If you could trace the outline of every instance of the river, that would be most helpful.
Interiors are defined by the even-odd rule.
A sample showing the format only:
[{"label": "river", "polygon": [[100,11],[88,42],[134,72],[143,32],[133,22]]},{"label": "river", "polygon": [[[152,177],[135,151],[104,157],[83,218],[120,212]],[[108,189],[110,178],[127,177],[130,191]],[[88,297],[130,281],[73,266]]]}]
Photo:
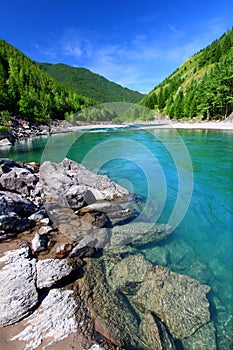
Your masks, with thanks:
[{"label": "river", "polygon": [[204,130],[147,129],[134,129],[128,128],[119,130],[110,128],[65,134],[55,135],[49,138],[37,138],[21,142],[12,147],[0,148],[0,157],[7,157],[22,162],[49,160],[60,161],[66,156],[76,161],[81,162],[91,170],[108,176],[115,181],[126,187],[131,191],[143,196],[147,199],[148,207],[152,212],[153,220],[159,222],[170,223],[174,228],[172,235],[159,245],[153,245],[145,247],[141,250],[145,257],[154,264],[160,264],[169,268],[173,271],[191,276],[210,286],[211,290],[208,296],[211,303],[211,313],[216,326],[217,341],[219,350],[232,350],[232,286],[233,246],[232,233],[233,223],[232,219],[233,203],[232,195],[233,183],[233,133],[228,131]]}]

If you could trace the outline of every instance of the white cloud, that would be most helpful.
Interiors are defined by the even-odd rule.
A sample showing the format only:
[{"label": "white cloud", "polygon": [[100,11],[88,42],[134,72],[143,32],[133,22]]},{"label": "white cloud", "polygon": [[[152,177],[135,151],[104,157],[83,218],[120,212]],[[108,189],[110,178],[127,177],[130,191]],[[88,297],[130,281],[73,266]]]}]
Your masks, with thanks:
[{"label": "white cloud", "polygon": [[[109,38],[97,35],[95,31],[84,31],[73,28],[69,29],[47,50],[42,50],[38,45],[38,49],[52,59],[74,66],[82,66],[111,80],[124,86],[143,92],[148,92],[170,74],[189,57],[219,37],[226,30],[224,22],[221,18],[213,18],[201,23],[196,24],[195,30],[189,28],[170,24],[164,29],[159,32],[155,28],[146,33],[141,29],[129,40],[125,40],[126,36],[115,42],[113,38]],[[138,22],[149,22],[155,20],[157,16],[153,15],[137,19]]]}]

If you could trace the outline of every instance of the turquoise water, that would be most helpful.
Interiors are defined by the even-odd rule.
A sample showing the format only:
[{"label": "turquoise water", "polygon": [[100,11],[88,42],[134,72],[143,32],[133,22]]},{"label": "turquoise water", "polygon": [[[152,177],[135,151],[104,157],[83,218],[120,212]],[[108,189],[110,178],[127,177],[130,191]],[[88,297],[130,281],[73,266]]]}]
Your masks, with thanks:
[{"label": "turquoise water", "polygon": [[[233,176],[233,133],[225,131],[201,130],[174,130],[170,129],[130,130],[110,130],[101,131],[55,135],[49,141],[45,138],[30,140],[12,147],[0,148],[0,157],[9,157],[17,161],[40,161],[44,159],[59,161],[66,156],[87,165],[90,169],[109,176],[117,182],[138,194],[150,199],[149,204],[150,208],[154,214],[153,219],[162,222],[171,222],[177,226],[170,237],[159,245],[152,245],[141,249],[146,258],[156,264],[160,264],[167,267],[176,272],[189,275],[210,286],[211,290],[209,297],[211,304],[212,317],[217,328],[218,350],[225,350],[232,349],[232,332],[233,328],[232,309],[232,280],[233,246],[232,233],[233,223],[232,218],[233,204],[232,200]],[[171,221],[171,216],[178,197],[180,202],[177,213]],[[190,155],[192,168],[190,167]]]}]

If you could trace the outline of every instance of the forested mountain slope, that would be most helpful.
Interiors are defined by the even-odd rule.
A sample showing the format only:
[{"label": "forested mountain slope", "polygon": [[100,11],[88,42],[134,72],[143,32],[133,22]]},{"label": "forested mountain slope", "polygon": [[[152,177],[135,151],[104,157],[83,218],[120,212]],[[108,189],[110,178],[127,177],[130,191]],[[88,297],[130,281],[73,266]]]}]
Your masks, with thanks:
[{"label": "forested mountain slope", "polygon": [[139,104],[156,110],[175,119],[188,118],[192,118],[196,117],[204,119],[220,119],[229,116],[233,111],[233,28],[220,38],[199,52],[188,59],[174,72],[160,84],[151,91]]},{"label": "forested mountain slope", "polygon": [[44,121],[55,118],[62,119],[72,113],[94,104],[94,100],[81,96],[74,92],[64,87],[54,79],[52,78],[41,69],[38,64],[27,57],[21,52],[3,40],[0,40],[0,115],[2,119],[11,114],[15,115],[20,114],[21,116],[40,121]]},{"label": "forested mountain slope", "polygon": [[131,90],[123,87],[115,83],[108,80],[102,76],[96,74],[85,68],[76,67],[72,67],[64,64],[58,64],[40,63],[40,67],[47,73],[68,88],[76,92],[77,93],[94,99],[100,103],[111,102],[124,102],[135,103],[141,100],[144,95],[136,91]]}]

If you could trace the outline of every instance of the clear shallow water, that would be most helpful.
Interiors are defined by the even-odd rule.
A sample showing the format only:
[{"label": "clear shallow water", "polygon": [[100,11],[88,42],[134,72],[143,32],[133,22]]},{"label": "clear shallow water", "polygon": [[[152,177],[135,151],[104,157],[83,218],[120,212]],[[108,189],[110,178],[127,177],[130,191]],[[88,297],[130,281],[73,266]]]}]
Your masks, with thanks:
[{"label": "clear shallow water", "polygon": [[[233,185],[233,133],[224,131],[204,130],[169,130],[155,130],[129,130],[111,131],[76,133],[52,136],[48,145],[46,138],[32,140],[19,144],[14,147],[0,148],[0,157],[9,157],[17,161],[41,161],[42,158],[60,162],[64,156],[86,164],[90,169],[109,176],[115,181],[125,186],[130,190],[145,197],[152,196],[152,205],[156,199],[159,203],[155,216],[160,212],[158,222],[168,222],[180,189],[180,175],[184,175],[182,179],[184,193],[190,190],[192,186],[191,182],[190,169],[187,165],[188,160],[180,136],[184,141],[192,161],[193,173],[193,190],[190,206],[186,194],[182,197],[185,205],[180,207],[184,212],[183,220],[168,239],[159,245],[151,245],[141,250],[147,259],[156,264],[160,264],[167,267],[176,272],[189,275],[211,286],[210,296],[212,316],[217,328],[218,350],[225,350],[232,349],[232,330],[233,325],[232,314],[232,287],[233,277],[232,272],[233,254],[232,223],[233,205],[232,193]],[[183,173],[178,174],[177,165]]]}]

